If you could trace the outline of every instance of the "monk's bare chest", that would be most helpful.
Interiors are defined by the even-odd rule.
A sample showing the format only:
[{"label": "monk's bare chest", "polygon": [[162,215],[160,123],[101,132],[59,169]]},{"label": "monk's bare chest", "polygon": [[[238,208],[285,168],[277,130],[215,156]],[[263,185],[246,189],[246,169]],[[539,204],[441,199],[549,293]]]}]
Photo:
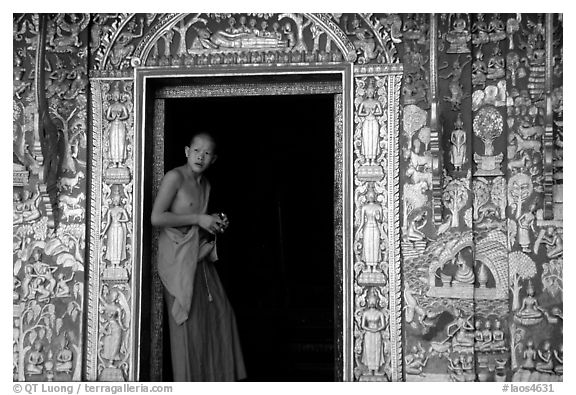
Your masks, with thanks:
[{"label": "monk's bare chest", "polygon": [[201,184],[189,182],[183,182],[177,192],[171,207],[171,211],[175,213],[197,213],[201,211],[201,207],[203,200],[204,191]]}]

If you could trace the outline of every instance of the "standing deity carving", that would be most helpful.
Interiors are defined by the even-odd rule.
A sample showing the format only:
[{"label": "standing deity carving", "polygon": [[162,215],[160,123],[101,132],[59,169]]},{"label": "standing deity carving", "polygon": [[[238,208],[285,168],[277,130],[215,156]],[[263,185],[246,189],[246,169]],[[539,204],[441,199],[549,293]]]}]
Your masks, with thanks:
[{"label": "standing deity carving", "polygon": [[361,320],[361,327],[365,330],[364,337],[364,342],[362,356],[362,362],[367,368],[371,375],[377,375],[380,368],[384,362],[384,344],[382,336],[382,332],[386,327],[387,323],[386,318],[383,312],[377,308],[379,299],[372,287],[368,293],[367,301],[368,308],[363,312]]},{"label": "standing deity carving", "polygon": [[455,122],[455,127],[451,134],[450,141],[452,145],[450,153],[450,158],[454,167],[456,171],[460,171],[463,165],[467,162],[466,149],[466,133],[463,129],[463,123],[461,113],[458,113],[457,119]]},{"label": "standing deity carving", "polygon": [[370,80],[368,87],[366,89],[366,98],[361,101],[358,110],[358,116],[363,117],[362,126],[362,153],[369,162],[373,166],[379,152],[379,137],[380,125],[377,117],[383,116],[383,110],[382,105],[378,100],[374,98],[375,92],[374,81]]},{"label": "standing deity carving", "polygon": [[530,252],[530,229],[535,230],[535,219],[536,203],[533,203],[528,211],[522,214],[518,219],[518,231],[517,229],[518,242],[522,248],[522,252]]},{"label": "standing deity carving", "polygon": [[126,155],[126,140],[127,130],[126,121],[129,117],[129,110],[125,104],[126,98],[121,94],[117,86],[111,95],[112,102],[106,111],[106,119],[110,122],[107,128],[109,145],[109,159],[115,167],[119,167],[124,163]]},{"label": "standing deity carving", "polygon": [[112,191],[111,197],[112,207],[108,209],[106,216],[106,221],[101,235],[107,235],[106,248],[106,253],[105,258],[111,263],[113,268],[118,267],[122,260],[126,259],[126,237],[127,235],[126,224],[129,220],[128,212],[120,205],[121,198],[118,190],[115,186]]},{"label": "standing deity carving", "polygon": [[122,361],[125,355],[128,351],[127,345],[130,322],[130,313],[128,303],[122,292],[114,288],[109,290],[105,297],[100,296],[101,305],[100,309],[101,311],[100,320],[101,326],[100,349],[99,355],[105,361],[105,368],[112,369],[118,368],[118,361]]},{"label": "standing deity carving", "polygon": [[360,217],[360,224],[357,233],[357,239],[362,234],[362,258],[372,273],[381,260],[381,253],[380,244],[382,222],[384,217],[382,205],[376,201],[376,194],[371,187],[366,194],[367,201],[362,207]]}]

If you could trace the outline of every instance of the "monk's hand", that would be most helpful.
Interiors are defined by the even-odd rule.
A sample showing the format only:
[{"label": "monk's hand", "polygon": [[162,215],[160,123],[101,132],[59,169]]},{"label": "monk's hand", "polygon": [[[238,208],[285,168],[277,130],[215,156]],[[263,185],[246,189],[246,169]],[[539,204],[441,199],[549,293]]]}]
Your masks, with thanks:
[{"label": "monk's hand", "polygon": [[227,228],[229,223],[227,218],[225,214],[221,213],[217,213],[219,214],[212,214],[213,217],[217,219],[216,225],[216,229],[215,233],[223,233],[226,229]]},{"label": "monk's hand", "polygon": [[222,231],[226,230],[228,228],[229,224],[229,220],[226,214],[222,212],[221,212],[217,214],[218,218],[222,220]]},{"label": "monk's hand", "polygon": [[200,216],[198,225],[207,231],[212,234],[221,233],[223,224],[222,226],[223,221],[216,215],[203,215]]}]

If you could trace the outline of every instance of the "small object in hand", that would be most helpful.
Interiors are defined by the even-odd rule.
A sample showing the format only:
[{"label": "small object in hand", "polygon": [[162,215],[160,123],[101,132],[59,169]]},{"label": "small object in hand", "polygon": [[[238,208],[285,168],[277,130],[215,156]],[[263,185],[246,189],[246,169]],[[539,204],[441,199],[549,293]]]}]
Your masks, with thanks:
[{"label": "small object in hand", "polygon": [[218,217],[223,220],[227,219],[226,218],[226,216],[223,212],[219,212],[221,213],[218,213]]}]

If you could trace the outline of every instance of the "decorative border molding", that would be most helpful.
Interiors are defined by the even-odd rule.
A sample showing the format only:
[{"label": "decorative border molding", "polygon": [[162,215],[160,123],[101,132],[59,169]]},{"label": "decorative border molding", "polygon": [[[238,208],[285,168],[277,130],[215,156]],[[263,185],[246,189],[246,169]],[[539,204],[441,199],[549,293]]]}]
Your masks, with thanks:
[{"label": "decorative border molding", "polygon": [[552,89],[554,61],[553,56],[553,29],[554,31],[553,20],[554,14],[547,13],[545,30],[546,60],[545,95],[545,129],[543,139],[543,182],[544,192],[543,211],[545,220],[552,220],[554,216],[553,190],[554,188],[554,168],[553,164],[554,146],[554,131],[552,101]]},{"label": "decorative border molding", "polygon": [[100,287],[100,260],[101,240],[99,236],[102,205],[102,193],[101,189],[102,179],[102,169],[103,153],[102,149],[103,103],[101,81],[91,81],[92,104],[92,151],[90,157],[90,214],[89,253],[88,276],[87,283],[88,287],[86,343],[85,366],[85,381],[95,381],[97,377],[98,323],[98,294]]},{"label": "decorative border molding", "polygon": [[388,113],[390,118],[388,130],[388,192],[389,196],[388,205],[392,205],[392,210],[388,209],[389,234],[388,245],[389,256],[390,304],[390,327],[391,345],[392,381],[403,381],[403,362],[402,321],[402,287],[400,245],[400,193],[399,170],[400,157],[399,134],[400,93],[402,78],[402,71],[389,76],[390,85],[388,93]]},{"label": "decorative border molding", "polygon": [[[150,309],[151,313],[151,327],[150,374],[150,381],[161,381],[163,373],[163,365],[160,357],[152,358],[152,355],[162,355],[163,335],[164,299],[162,294],[163,288],[159,274],[156,265],[152,264],[151,269],[152,297]],[[152,164],[152,198],[155,199],[162,179],[165,173],[164,158],[164,153],[165,145],[163,132],[165,124],[165,100],[156,98],[153,103],[154,107],[153,132],[153,156],[154,160]],[[158,254],[158,241],[160,233],[157,228],[152,230],[151,263],[156,262]]]},{"label": "decorative border molding", "polygon": [[[158,89],[155,93],[155,98],[166,98],[211,97],[242,96],[261,96],[267,94],[262,92],[262,83],[231,83],[229,84],[213,84],[198,86],[186,86],[166,87]],[[274,95],[303,95],[326,94],[342,93],[342,85],[340,81],[336,82],[328,81],[313,81],[303,84],[288,82],[274,82],[265,84]]]},{"label": "decorative border molding", "polygon": [[440,152],[441,130],[439,130],[439,123],[438,119],[439,111],[439,106],[437,94],[438,90],[437,50],[438,52],[437,35],[437,16],[433,12],[430,16],[430,83],[431,99],[430,122],[430,149],[432,156],[432,205],[434,224],[439,226],[442,222],[442,195],[443,191],[442,168],[442,153]]}]

